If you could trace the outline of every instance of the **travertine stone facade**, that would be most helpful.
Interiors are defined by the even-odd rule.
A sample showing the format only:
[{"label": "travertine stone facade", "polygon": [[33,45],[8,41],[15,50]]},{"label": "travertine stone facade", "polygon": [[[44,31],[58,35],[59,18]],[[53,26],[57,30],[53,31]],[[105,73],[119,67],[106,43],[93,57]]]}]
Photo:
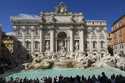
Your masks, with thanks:
[{"label": "travertine stone facade", "polygon": [[[13,30],[15,33],[19,41],[21,41],[23,46],[25,46],[29,53],[34,55],[45,54],[45,56],[51,56],[55,57],[59,55],[61,56],[69,56],[74,55],[77,53],[81,56],[93,55],[94,56],[102,56],[107,54],[107,26],[106,21],[102,20],[86,20],[84,16],[81,12],[79,13],[68,12],[66,5],[62,3],[60,3],[56,8],[54,12],[42,12],[41,11],[40,16],[20,15],[18,16],[12,16],[11,19]],[[66,51],[66,55],[65,54]]]}]

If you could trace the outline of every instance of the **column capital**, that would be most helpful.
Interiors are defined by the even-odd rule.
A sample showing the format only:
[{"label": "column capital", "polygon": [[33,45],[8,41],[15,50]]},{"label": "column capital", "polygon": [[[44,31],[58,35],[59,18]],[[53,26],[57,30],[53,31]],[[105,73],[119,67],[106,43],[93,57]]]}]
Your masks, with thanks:
[{"label": "column capital", "polygon": [[52,25],[50,26],[48,26],[49,31],[50,30],[54,30],[54,26]]},{"label": "column capital", "polygon": [[17,26],[13,25],[13,29],[14,31],[18,30]]},{"label": "column capital", "polygon": [[84,30],[85,29],[84,26],[83,26],[76,27],[80,30]]},{"label": "column capital", "polygon": [[21,28],[24,32],[26,28],[25,26],[21,26]]},{"label": "column capital", "polygon": [[40,30],[43,30],[44,28],[43,24],[42,26],[41,24],[39,27]]}]

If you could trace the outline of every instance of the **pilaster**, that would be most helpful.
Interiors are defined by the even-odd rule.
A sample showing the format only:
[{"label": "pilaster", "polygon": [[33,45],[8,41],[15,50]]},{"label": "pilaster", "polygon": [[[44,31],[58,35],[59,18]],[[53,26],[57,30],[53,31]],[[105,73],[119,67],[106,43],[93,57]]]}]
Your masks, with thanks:
[{"label": "pilaster", "polygon": [[22,29],[22,44],[25,48],[26,47],[25,44],[25,26],[22,26],[21,31]]},{"label": "pilaster", "polygon": [[31,29],[31,53],[35,52],[34,51],[34,28],[33,30],[34,26],[32,26]]},{"label": "pilaster", "polygon": [[54,30],[50,30],[50,52],[54,52]]},{"label": "pilaster", "polygon": [[73,52],[74,45],[73,42],[74,41],[73,32],[72,30],[69,31],[70,35],[70,52]]},{"label": "pilaster", "polygon": [[43,32],[41,28],[40,31],[40,52],[43,52]]},{"label": "pilaster", "polygon": [[80,52],[84,52],[84,33],[82,29],[81,29],[79,33],[80,41],[79,45],[80,44],[79,46],[80,50]]}]

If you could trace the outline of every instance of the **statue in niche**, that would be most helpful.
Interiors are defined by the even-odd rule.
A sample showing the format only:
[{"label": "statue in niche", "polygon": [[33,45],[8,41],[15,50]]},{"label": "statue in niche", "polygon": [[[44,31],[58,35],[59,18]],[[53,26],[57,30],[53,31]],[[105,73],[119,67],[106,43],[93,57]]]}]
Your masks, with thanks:
[{"label": "statue in niche", "polygon": [[50,54],[51,56],[50,51],[50,46],[49,41],[46,42],[45,51],[45,55],[46,55],[49,60],[51,58]]},{"label": "statue in niche", "polygon": [[74,45],[75,49],[75,54],[74,58],[77,59],[79,56],[79,44],[77,40],[75,43],[75,47]]},{"label": "statue in niche", "polygon": [[60,51],[60,56],[66,56],[66,49],[64,45],[64,42],[62,40],[59,44],[59,49],[60,47],[59,53]]},{"label": "statue in niche", "polygon": [[50,50],[49,41],[47,41],[45,47],[45,52],[48,52]]},{"label": "statue in niche", "polygon": [[75,51],[78,51],[79,49],[79,45],[78,40],[75,44]]}]

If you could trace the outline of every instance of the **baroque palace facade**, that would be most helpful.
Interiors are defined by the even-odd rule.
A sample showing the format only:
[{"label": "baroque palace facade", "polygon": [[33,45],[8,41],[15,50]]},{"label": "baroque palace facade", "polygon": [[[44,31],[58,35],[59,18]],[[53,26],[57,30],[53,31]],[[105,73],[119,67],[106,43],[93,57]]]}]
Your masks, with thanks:
[{"label": "baroque palace facade", "polygon": [[70,57],[73,56],[87,56],[91,55],[96,56],[103,56],[107,54],[108,54],[107,47],[107,25],[105,20],[86,20],[84,16],[81,12],[77,13],[69,12],[67,8],[64,3],[60,3],[56,8],[54,12],[41,12],[39,16],[22,15],[16,16],[12,16],[11,19],[13,30],[15,33],[17,38],[22,44],[29,52],[32,55],[42,55],[40,54],[47,56],[63,56],[61,57],[66,56]]},{"label": "baroque palace facade", "polygon": [[111,38],[111,44],[113,48],[114,52],[114,54],[118,54],[124,56],[125,54],[125,15],[122,16],[113,23],[112,28],[112,32],[110,33],[111,35],[112,40]]}]

